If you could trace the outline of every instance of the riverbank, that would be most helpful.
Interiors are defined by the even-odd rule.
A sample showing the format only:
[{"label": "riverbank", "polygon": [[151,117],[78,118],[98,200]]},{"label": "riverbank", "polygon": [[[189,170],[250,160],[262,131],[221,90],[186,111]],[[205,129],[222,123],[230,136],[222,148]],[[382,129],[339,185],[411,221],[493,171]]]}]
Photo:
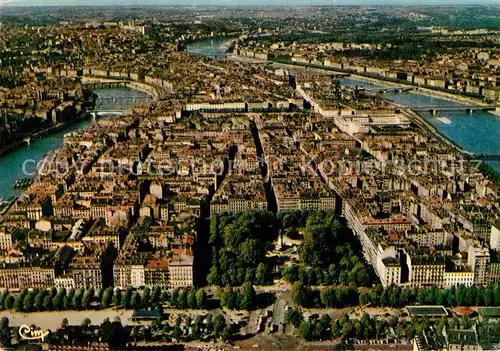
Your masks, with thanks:
[{"label": "riverbank", "polygon": [[411,88],[416,90],[407,91],[410,93],[416,93],[433,97],[438,97],[450,101],[463,104],[476,105],[486,105],[481,99],[450,92],[410,84],[398,81],[396,82],[392,80],[387,80],[380,77],[375,77],[367,75],[363,75],[346,71],[343,71],[325,66],[320,66],[303,64],[290,62],[291,63],[284,63],[280,61],[271,60],[265,61],[258,61],[264,63],[266,62],[284,66],[290,68],[294,68],[298,67],[306,69],[338,73],[339,74],[349,74],[352,79],[394,87]]},{"label": "riverbank", "polygon": [[98,84],[104,84],[108,83],[113,84],[117,84],[117,89],[119,84],[124,84],[126,89],[127,88],[142,92],[150,96],[155,100],[162,98],[166,92],[166,88],[152,83],[143,82],[135,80],[129,80],[119,79],[108,77],[104,77],[92,75],[85,75],[81,77],[81,82],[83,86],[87,85]]},{"label": "riverbank", "polygon": [[[407,93],[423,95],[434,98],[438,98],[456,103],[472,105],[484,105],[484,103],[478,99],[445,92],[428,88],[419,87],[409,84],[398,83],[381,79],[350,73],[349,77],[354,80],[365,81],[374,84],[385,86],[404,88],[415,88]],[[471,155],[471,153],[467,151],[460,145],[441,133],[439,130],[423,117],[407,108],[389,100],[395,107],[404,109],[408,117],[413,121],[425,129],[458,152],[463,155]],[[260,61],[263,62],[271,62],[280,67],[298,69],[307,69],[320,72],[334,72],[340,74],[344,74],[349,73],[326,67],[322,68],[315,66],[311,66],[303,64],[298,64],[290,63],[290,64],[272,61]]]},{"label": "riverbank", "polygon": [[[71,132],[81,130],[96,122],[84,114],[81,119],[73,120],[68,123],[51,126],[37,133],[29,145],[21,140],[18,140],[15,147],[10,146],[10,150],[0,157],[0,198],[19,197],[21,192],[12,188],[17,179],[21,179],[31,177],[26,174],[34,174],[36,171],[36,166],[52,152],[60,148],[64,140],[64,136]],[[135,106],[133,99],[134,96],[140,99],[145,98],[149,95],[131,88],[114,88],[98,89],[94,91],[103,102],[99,104],[97,110],[106,111],[110,110],[127,111]],[[112,101],[116,97],[116,102]]]},{"label": "riverbank", "polygon": [[81,325],[86,318],[89,318],[94,325],[100,325],[105,319],[114,320],[116,317],[120,319],[123,325],[128,326],[134,326],[132,319],[133,310],[118,310],[111,308],[111,309],[95,311],[96,310],[66,311],[61,311],[41,312],[33,313],[17,312],[13,310],[3,311],[2,315],[9,318],[9,323],[11,326],[18,327],[22,325],[30,325],[34,324],[45,330],[55,330],[59,328],[63,319],[67,318],[69,325]]},{"label": "riverbank", "polygon": [[30,142],[37,139],[51,134],[51,133],[55,133],[71,126],[77,123],[85,120],[89,117],[86,112],[82,111],[77,118],[72,120],[56,124],[43,129],[30,135],[17,140],[0,150],[0,157],[4,156],[13,151],[17,148],[25,144],[30,144],[26,140],[28,137],[30,140]]},{"label": "riverbank", "polygon": [[431,124],[427,121],[421,116],[413,111],[406,109],[408,110],[404,110],[405,115],[410,118],[410,120],[416,124],[421,128],[428,131],[430,133],[453,149],[458,152],[462,155],[470,155],[470,153],[466,151],[459,145],[448,138],[441,133]]},{"label": "riverbank", "polygon": [[[348,77],[343,79],[350,82],[349,86],[354,82],[364,82],[381,87],[389,87],[408,88],[415,89],[401,94],[393,93],[382,96],[397,108],[403,110],[406,116],[414,123],[457,152],[457,157],[470,158],[475,154],[481,154],[496,153],[491,147],[498,144],[494,140],[485,148],[477,148],[469,142],[470,138],[466,138],[459,132],[455,138],[455,134],[449,132],[449,128],[459,128],[458,131],[465,130],[471,130],[469,136],[474,134],[473,129],[479,127],[477,123],[470,122],[463,123],[463,116],[456,112],[450,112],[451,116],[448,114],[440,116],[434,119],[438,121],[445,127],[436,126],[432,116],[426,118],[426,113],[417,113],[411,110],[408,106],[423,106],[446,105],[445,101],[455,104],[474,106],[484,106],[485,104],[479,99],[422,87],[417,87],[413,85],[388,81],[353,73],[350,73]],[[306,70],[324,73],[332,72],[340,74],[344,74],[348,73],[332,69],[300,64],[290,64],[278,62],[273,64],[277,67],[292,69]],[[485,125],[490,126],[490,130],[495,130],[498,123],[490,121],[500,114],[498,109],[495,111],[479,112],[488,116],[481,117],[480,128]],[[495,177],[498,177],[499,171],[498,162],[495,166],[494,162],[490,163],[486,163],[495,173]],[[411,104],[405,96],[414,96],[418,103]],[[420,96],[428,100],[424,102],[418,102]],[[471,118],[468,114],[467,119]]]}]

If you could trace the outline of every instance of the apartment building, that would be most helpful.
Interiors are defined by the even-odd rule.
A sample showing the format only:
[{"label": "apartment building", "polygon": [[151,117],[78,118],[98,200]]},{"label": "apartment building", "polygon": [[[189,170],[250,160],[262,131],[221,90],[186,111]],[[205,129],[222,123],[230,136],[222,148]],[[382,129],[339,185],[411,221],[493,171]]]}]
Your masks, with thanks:
[{"label": "apartment building", "polygon": [[4,251],[9,250],[12,248],[12,234],[10,233],[8,233],[2,229],[0,229],[0,251]]},{"label": "apartment building", "polygon": [[78,288],[88,289],[93,288],[95,292],[103,288],[103,272],[101,259],[97,257],[93,256],[75,256],[71,264],[71,270],[73,277],[75,289],[80,289]]},{"label": "apartment building", "polygon": [[47,289],[54,286],[55,274],[54,267],[30,266],[23,266],[19,264],[4,264],[0,268],[0,288],[12,290],[31,289]]},{"label": "apartment building", "polygon": [[412,256],[407,253],[407,258],[409,274],[409,283],[413,286],[419,287],[436,285],[440,287],[444,286],[445,263],[444,257],[434,256],[435,257],[423,256]]}]

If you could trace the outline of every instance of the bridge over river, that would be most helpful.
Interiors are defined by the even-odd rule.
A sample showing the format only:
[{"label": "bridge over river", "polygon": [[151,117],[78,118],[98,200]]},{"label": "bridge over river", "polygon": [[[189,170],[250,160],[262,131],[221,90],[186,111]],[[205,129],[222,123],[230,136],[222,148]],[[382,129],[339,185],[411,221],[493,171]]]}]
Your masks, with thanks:
[{"label": "bridge over river", "polygon": [[429,112],[434,115],[440,111],[464,111],[469,114],[471,114],[475,111],[500,111],[500,106],[494,105],[448,105],[450,106],[444,105],[438,106],[407,106],[405,107],[417,112]]},{"label": "bridge over river", "polygon": [[85,112],[89,113],[92,117],[93,121],[95,121],[97,117],[101,117],[105,116],[110,117],[118,117],[122,116],[125,112],[125,110],[90,110]]},{"label": "bridge over river", "polygon": [[[36,172],[36,165],[48,155],[52,151],[58,148],[61,144],[65,135],[71,132],[83,129],[88,125],[94,124],[94,118],[74,122],[63,127],[58,127],[49,133],[45,130],[38,135],[36,134],[25,139],[23,143],[11,151],[0,157],[0,198],[6,198],[20,195],[19,189],[12,189],[17,179],[23,179]],[[122,115],[129,109],[140,103],[139,101],[145,101],[149,96],[144,92],[121,87],[98,89],[94,92],[99,96],[96,102],[96,107],[86,112],[96,117],[116,117]],[[35,161],[24,165],[26,160]],[[136,103],[134,103],[134,95]]]},{"label": "bridge over river", "polygon": [[118,97],[100,98],[96,101],[95,110],[99,110],[99,107],[104,106],[121,106],[125,104],[129,105],[130,104],[135,105],[146,104],[151,102],[155,100],[149,96],[134,96],[128,97]]},{"label": "bridge over river", "polygon": [[500,154],[476,154],[465,151],[464,150],[463,155],[464,153],[467,159],[475,160],[494,161],[500,161]]}]

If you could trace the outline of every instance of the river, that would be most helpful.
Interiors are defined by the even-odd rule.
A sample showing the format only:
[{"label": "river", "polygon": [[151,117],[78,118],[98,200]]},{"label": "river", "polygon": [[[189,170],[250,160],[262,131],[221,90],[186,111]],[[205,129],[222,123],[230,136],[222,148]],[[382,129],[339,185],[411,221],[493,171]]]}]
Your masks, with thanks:
[{"label": "river", "polygon": [[[32,165],[34,162],[24,163],[28,160],[34,160],[36,164],[45,157],[49,152],[58,148],[62,143],[64,135],[72,131],[79,130],[94,122],[90,119],[77,122],[66,127],[59,131],[31,141],[30,145],[25,144],[6,154],[0,157],[0,198],[5,198],[19,195],[19,191],[12,189],[16,179],[27,178],[23,165]],[[134,106],[132,99],[135,97],[139,100],[148,97],[145,93],[127,88],[112,88],[108,89],[98,89],[94,91],[98,96],[97,104],[99,110],[103,111],[110,110],[125,110]],[[34,167],[26,167],[27,173],[31,173]],[[112,98],[117,98],[114,103]],[[105,116],[100,118],[106,118]]]},{"label": "river", "polygon": [[192,42],[187,45],[187,51],[192,54],[201,55],[211,58],[221,57],[225,57],[226,53],[234,39],[232,38],[217,37],[215,38],[211,38],[199,40]]}]

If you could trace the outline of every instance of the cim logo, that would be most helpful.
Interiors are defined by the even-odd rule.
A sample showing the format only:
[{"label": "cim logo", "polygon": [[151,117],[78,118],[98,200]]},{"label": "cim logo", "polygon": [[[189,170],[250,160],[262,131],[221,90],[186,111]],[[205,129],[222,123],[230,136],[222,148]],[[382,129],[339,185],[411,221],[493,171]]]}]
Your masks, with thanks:
[{"label": "cim logo", "polygon": [[26,325],[22,325],[19,329],[19,334],[23,340],[40,340],[43,342],[45,337],[49,334],[49,331],[43,331],[40,329],[35,327],[31,327]]}]

